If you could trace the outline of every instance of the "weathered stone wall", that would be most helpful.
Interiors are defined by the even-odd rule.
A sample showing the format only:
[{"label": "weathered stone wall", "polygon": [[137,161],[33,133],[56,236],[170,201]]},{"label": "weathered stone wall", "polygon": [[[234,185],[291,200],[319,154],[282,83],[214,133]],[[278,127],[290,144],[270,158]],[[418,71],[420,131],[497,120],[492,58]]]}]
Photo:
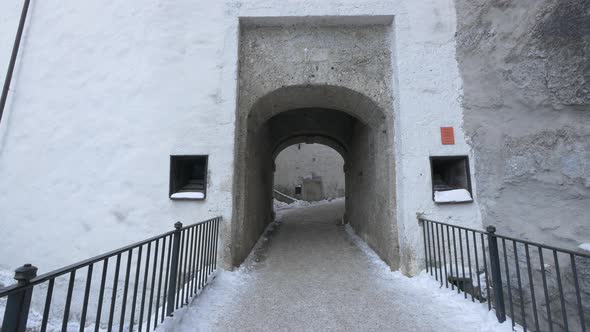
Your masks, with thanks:
[{"label": "weathered stone wall", "polygon": [[394,161],[391,154],[393,150],[393,116],[392,75],[390,45],[391,19],[377,18],[377,24],[329,24],[302,18],[297,24],[270,23],[263,18],[242,20],[240,40],[239,94],[236,139],[236,163],[235,198],[236,224],[233,243],[233,262],[238,265],[247,255],[270,219],[272,192],[263,171],[273,164],[271,156],[282,143],[295,137],[329,138],[349,152],[350,158],[344,158],[351,170],[346,172],[347,194],[355,193],[346,203],[347,219],[363,239],[395,270],[400,265],[396,216]]},{"label": "weathered stone wall", "polygon": [[[581,243],[590,242],[590,103],[590,0],[523,0],[515,1],[493,0],[456,0],[458,18],[457,55],[464,86],[464,129],[474,149],[477,187],[481,206],[483,223],[496,225],[499,233],[572,249]],[[556,329],[565,329],[561,310],[556,266],[551,254],[547,251],[544,266],[540,264],[536,247],[531,254],[535,293],[541,330],[548,330],[548,318],[541,280],[541,270],[546,274],[550,308]],[[560,260],[560,270],[571,331],[580,329],[572,269],[567,256]],[[530,282],[521,269],[524,292],[521,300],[517,287],[518,278],[512,266],[510,278],[517,319],[523,322],[519,308],[522,301],[527,309],[525,315],[530,327],[533,321]],[[576,261],[583,299],[590,297],[588,259]],[[520,266],[527,266],[522,248],[519,255]],[[584,299],[584,310],[588,310],[590,303]],[[514,260],[514,253],[509,249],[509,260]]]},{"label": "weathered stone wall", "polygon": [[487,0],[458,0],[456,4],[458,13],[457,56],[464,83],[464,128],[471,141],[476,157],[476,179],[484,224],[496,224],[499,232],[566,247],[574,247],[590,240],[590,224],[587,219],[590,212],[590,0],[523,0],[519,1]]}]

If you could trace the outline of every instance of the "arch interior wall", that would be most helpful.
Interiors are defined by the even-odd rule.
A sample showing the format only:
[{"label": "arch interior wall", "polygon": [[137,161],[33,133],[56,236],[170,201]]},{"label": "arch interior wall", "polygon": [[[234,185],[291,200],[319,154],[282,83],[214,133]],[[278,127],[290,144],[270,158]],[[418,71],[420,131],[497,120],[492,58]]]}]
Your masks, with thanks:
[{"label": "arch interior wall", "polygon": [[395,169],[393,157],[393,115],[390,41],[391,19],[384,24],[368,25],[327,25],[305,24],[283,25],[257,25],[251,22],[240,26],[239,81],[236,140],[235,199],[235,217],[232,232],[232,264],[237,265],[246,257],[262,232],[272,220],[273,157],[286,145],[298,141],[324,141],[341,153],[345,162],[346,202],[346,220],[361,237],[394,269],[399,266],[399,251],[395,207]]}]

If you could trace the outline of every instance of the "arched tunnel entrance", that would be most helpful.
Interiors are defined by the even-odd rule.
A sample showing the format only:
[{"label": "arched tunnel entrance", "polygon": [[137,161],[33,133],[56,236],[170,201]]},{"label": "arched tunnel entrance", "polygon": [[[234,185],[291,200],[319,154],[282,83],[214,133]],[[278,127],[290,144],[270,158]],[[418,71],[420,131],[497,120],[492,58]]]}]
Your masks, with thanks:
[{"label": "arched tunnel entrance", "polygon": [[397,268],[399,263],[399,251],[397,229],[395,218],[395,184],[393,152],[393,120],[371,98],[347,88],[325,85],[301,85],[280,88],[256,100],[250,109],[239,112],[236,140],[237,150],[235,168],[235,213],[231,245],[232,264],[239,265],[246,257],[267,225],[273,220],[273,205],[272,207],[274,162],[276,156],[284,147],[297,143],[320,143],[333,148],[343,156],[346,188],[345,222],[349,223],[358,235],[363,239],[393,268]]}]

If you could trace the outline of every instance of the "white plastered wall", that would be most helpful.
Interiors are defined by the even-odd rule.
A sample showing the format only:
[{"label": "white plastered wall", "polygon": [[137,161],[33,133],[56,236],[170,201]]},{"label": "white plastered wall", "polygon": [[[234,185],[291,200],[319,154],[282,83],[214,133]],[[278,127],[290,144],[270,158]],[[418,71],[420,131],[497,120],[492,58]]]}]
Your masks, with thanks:
[{"label": "white plastered wall", "polygon": [[[422,258],[421,235],[415,213],[422,212],[431,218],[481,228],[477,199],[472,204],[437,206],[431,200],[429,155],[471,154],[462,131],[461,82],[455,57],[455,11],[451,0],[409,1],[277,1],[273,0],[219,1],[77,1],[33,1],[9,107],[0,126],[0,229],[5,241],[0,250],[0,267],[11,269],[25,262],[33,262],[45,271],[170,229],[174,221],[192,222],[216,215],[223,215],[223,241],[228,239],[232,210],[233,164],[238,54],[238,17],[394,15],[394,37],[393,46],[396,143],[397,205],[399,231],[403,272],[415,274]],[[203,202],[173,202],[167,199],[169,154],[210,154],[208,199]],[[454,126],[456,143],[453,147],[440,145],[440,126]],[[6,44],[2,36],[0,59],[7,59]],[[0,3],[0,9],[16,7],[11,1]],[[223,242],[221,253],[227,253],[227,241]]]}]

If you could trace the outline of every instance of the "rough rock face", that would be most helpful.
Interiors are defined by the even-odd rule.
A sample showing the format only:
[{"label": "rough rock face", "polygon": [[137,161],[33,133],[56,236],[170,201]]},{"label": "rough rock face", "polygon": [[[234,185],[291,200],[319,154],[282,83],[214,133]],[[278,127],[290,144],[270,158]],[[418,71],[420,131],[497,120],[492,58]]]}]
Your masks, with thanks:
[{"label": "rough rock face", "polygon": [[500,234],[508,234],[574,249],[580,242],[590,242],[590,87],[590,0],[456,0],[458,26],[457,39],[457,55],[464,85],[464,128],[475,150],[477,187],[484,225],[495,224]]}]

